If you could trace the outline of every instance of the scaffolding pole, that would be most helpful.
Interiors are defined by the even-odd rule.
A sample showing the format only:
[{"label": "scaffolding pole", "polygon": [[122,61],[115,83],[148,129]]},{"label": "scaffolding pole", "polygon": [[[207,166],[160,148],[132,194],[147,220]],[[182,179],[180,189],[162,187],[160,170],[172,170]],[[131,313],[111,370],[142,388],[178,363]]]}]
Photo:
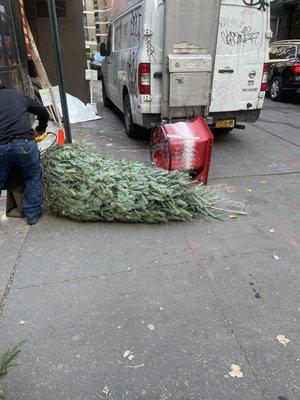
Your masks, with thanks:
[{"label": "scaffolding pole", "polygon": [[56,11],[55,0],[47,0],[48,2],[49,17],[50,21],[53,43],[55,54],[56,67],[57,71],[59,85],[59,89],[61,104],[63,119],[64,126],[65,130],[66,140],[67,143],[72,143],[72,139],[67,101],[63,68],[62,62],[60,42],[58,28]]}]

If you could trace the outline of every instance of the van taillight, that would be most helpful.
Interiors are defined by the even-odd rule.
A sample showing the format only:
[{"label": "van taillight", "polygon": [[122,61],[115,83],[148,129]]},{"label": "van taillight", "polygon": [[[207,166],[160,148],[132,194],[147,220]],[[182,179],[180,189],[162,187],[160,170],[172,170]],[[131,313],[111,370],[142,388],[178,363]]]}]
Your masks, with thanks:
[{"label": "van taillight", "polygon": [[260,91],[264,91],[264,92],[268,90],[268,78],[270,70],[270,64],[268,63],[264,63],[262,79]]},{"label": "van taillight", "polygon": [[143,95],[150,95],[151,93],[151,64],[149,63],[140,63],[139,66],[139,93]]},{"label": "van taillight", "polygon": [[300,74],[300,64],[295,64],[291,66],[291,69],[294,74]]}]

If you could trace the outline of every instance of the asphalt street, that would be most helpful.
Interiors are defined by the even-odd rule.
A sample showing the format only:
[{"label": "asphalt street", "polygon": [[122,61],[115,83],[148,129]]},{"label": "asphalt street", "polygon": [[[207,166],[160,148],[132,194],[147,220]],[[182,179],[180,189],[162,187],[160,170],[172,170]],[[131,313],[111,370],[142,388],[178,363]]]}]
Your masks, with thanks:
[{"label": "asphalt street", "polygon": [[[172,223],[160,225],[94,224],[81,224],[58,218],[47,209],[39,225],[30,228],[20,219],[7,220],[4,215],[4,197],[0,201],[0,241],[1,247],[0,280],[0,353],[17,340],[26,339],[19,361],[20,367],[13,370],[1,385],[8,400],[226,400],[300,400],[300,344],[299,340],[300,290],[300,101],[272,102],[267,99],[260,121],[215,140],[210,182],[231,197],[248,204],[251,215],[223,221],[199,220],[188,223]],[[103,119],[73,126],[75,142],[85,144],[103,155],[149,162],[149,145],[147,136],[135,142],[125,136],[121,115],[115,110],[107,110],[100,104],[99,111]],[[134,357],[131,361],[123,356],[128,350]],[[234,366],[243,373],[234,378]],[[283,342],[281,334],[290,342]]]}]

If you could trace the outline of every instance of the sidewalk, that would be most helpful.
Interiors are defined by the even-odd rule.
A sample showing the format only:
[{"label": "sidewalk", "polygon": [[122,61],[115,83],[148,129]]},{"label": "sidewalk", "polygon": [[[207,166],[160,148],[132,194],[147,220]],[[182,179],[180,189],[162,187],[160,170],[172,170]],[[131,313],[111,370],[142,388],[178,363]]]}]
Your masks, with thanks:
[{"label": "sidewalk", "polygon": [[[221,222],[200,220],[185,224],[173,223],[161,225],[81,224],[58,218],[48,211],[37,226],[28,228],[22,220],[0,220],[1,265],[0,278],[0,299],[4,294],[4,308],[0,321],[0,352],[19,339],[27,338],[20,359],[20,368],[13,370],[3,384],[8,400],[91,400],[95,399],[162,400],[298,400],[300,391],[299,344],[299,267],[300,236],[299,197],[300,152],[296,142],[300,123],[299,105],[267,103],[261,122],[233,135],[216,140],[211,184],[218,185],[232,197],[249,202],[253,210],[250,216]],[[121,120],[116,113],[101,108],[104,119],[75,127],[74,136],[77,142],[82,142],[103,154],[149,162],[147,141],[131,141],[125,137]],[[294,120],[295,130],[282,116],[282,126],[273,122],[285,107]],[[229,375],[231,364],[239,364],[244,375],[240,380]],[[282,346],[275,338],[279,333],[291,340],[287,347]],[[132,361],[123,358],[125,350],[135,355]],[[9,289],[10,276],[14,282]],[[4,198],[0,203],[3,211]],[[21,326],[19,320],[27,321]]]}]

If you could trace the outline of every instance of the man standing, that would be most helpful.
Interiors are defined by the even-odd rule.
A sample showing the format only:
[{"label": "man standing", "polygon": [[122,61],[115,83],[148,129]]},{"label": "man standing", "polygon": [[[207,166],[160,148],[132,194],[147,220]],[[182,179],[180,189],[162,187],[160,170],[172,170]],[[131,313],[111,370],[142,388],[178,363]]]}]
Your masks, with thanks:
[{"label": "man standing", "polygon": [[32,225],[36,224],[42,214],[43,189],[42,180],[42,168],[38,149],[31,126],[29,116],[30,112],[38,117],[39,124],[36,129],[36,133],[41,133],[45,132],[49,118],[46,108],[37,102],[25,96],[19,92],[2,86],[0,81],[0,193],[4,189],[5,183],[9,175],[19,174],[23,180],[25,189],[23,202],[20,211],[26,220],[27,224]]}]

